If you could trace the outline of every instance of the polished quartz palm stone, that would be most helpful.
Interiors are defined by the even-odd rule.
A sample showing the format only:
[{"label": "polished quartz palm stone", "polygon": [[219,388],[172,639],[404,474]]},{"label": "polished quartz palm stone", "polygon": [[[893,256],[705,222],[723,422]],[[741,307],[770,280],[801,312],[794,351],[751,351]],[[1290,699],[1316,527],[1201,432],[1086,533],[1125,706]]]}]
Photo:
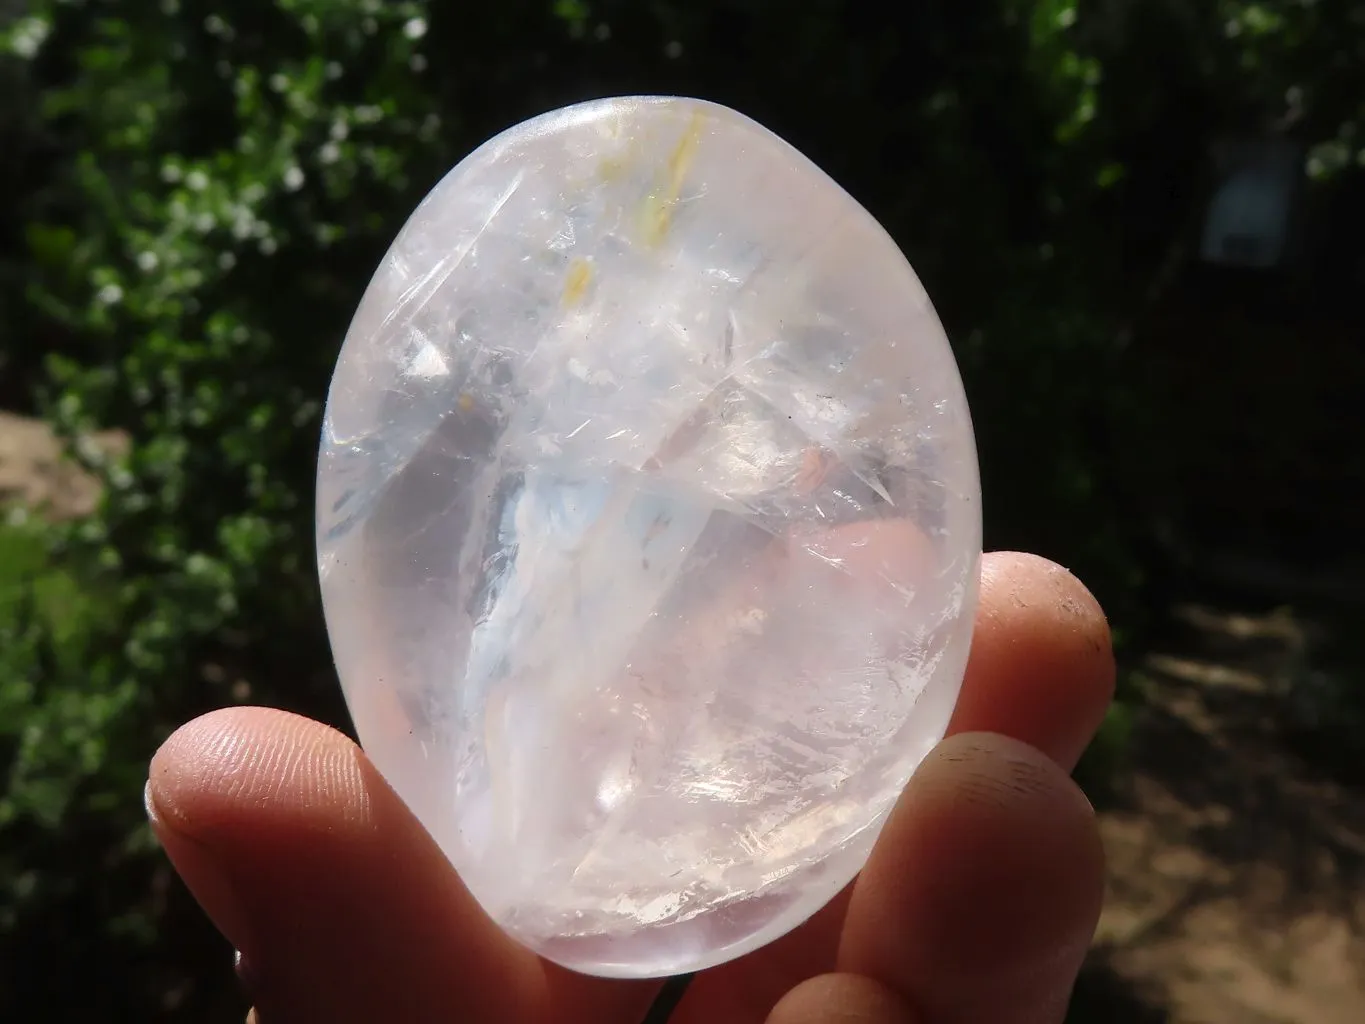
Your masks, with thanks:
[{"label": "polished quartz palm stone", "polygon": [[962,681],[975,603],[980,545],[979,485],[972,428],[957,368],[931,302],[901,252],[872,216],[799,152],[753,121],[713,103],[665,97],[597,101],[549,113],[504,132],[457,165],[415,210],[373,278],[342,347],[327,406],[318,485],[319,571],[336,663],[364,749],[444,850],[488,915],[524,944],[567,967],[611,977],[657,976],[705,968],[760,947],[804,921],[858,873],[898,792],[944,731]]}]

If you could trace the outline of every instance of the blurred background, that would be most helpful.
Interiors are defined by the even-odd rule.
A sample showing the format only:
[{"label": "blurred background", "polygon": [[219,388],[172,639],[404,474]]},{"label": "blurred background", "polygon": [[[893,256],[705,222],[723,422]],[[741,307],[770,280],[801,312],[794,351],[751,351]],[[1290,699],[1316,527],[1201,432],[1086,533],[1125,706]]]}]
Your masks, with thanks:
[{"label": "blurred background", "polygon": [[1075,1021],[1344,1023],[1365,1020],[1365,437],[1365,1],[1332,0],[933,0],[877,6],[852,0],[403,0],[0,0],[0,971],[0,1019],[237,1022],[246,1008],[233,987],[229,949],[203,921],[152,845],[139,802],[149,755],[176,724],[218,705],[269,702],[347,726],[322,629],[314,572],[311,495],[321,404],[340,341],[375,264],[413,206],[452,164],[493,133],[556,105],[613,93],[690,93],[737,107],[804,149],[889,227],[923,278],[957,347],[979,434],[989,546],[1036,549],[1080,573],[1112,614],[1122,665],[1119,701],[1079,773],[1100,810],[1112,873],[1109,903],[1072,1011]]}]

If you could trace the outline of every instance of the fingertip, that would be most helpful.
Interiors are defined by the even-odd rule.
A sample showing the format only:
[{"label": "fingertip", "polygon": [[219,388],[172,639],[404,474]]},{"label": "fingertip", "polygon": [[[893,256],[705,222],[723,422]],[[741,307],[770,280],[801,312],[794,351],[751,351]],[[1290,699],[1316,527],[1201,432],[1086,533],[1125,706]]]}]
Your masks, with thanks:
[{"label": "fingertip", "polygon": [[982,558],[981,581],[983,589],[1001,598],[997,608],[1010,606],[1040,609],[1047,613],[1051,622],[1061,631],[1075,635],[1082,645],[1102,660],[1112,652],[1111,634],[1107,618],[1097,597],[1075,574],[1063,566],[1043,556],[1026,552],[1001,551],[986,553]]},{"label": "fingertip", "polygon": [[1062,566],[1036,555],[1014,552],[994,552],[983,557],[978,612],[962,690],[948,733],[989,732],[1011,736],[1043,751],[1068,770],[1076,764],[1105,715],[1114,692],[1116,673],[1110,628],[1099,602],[1080,580]]},{"label": "fingertip", "polygon": [[143,795],[145,812],[163,850],[220,932],[237,948],[254,946],[260,927],[249,907],[253,875],[252,852],[268,847],[278,834],[288,835],[309,802],[318,808],[314,779],[332,779],[323,789],[351,794],[329,809],[333,820],[351,818],[364,813],[365,798],[355,764],[354,745],[337,731],[300,717],[266,708],[237,707],[211,712],[179,727],[159,748],[150,762]]},{"label": "fingertip", "polygon": [[168,827],[202,842],[219,835],[229,839],[245,817],[258,829],[277,819],[296,824],[322,815],[330,828],[339,821],[363,822],[369,814],[370,790],[362,770],[360,749],[345,735],[321,723],[282,711],[260,707],[233,707],[210,712],[178,728],[159,748],[149,765],[148,797]]}]

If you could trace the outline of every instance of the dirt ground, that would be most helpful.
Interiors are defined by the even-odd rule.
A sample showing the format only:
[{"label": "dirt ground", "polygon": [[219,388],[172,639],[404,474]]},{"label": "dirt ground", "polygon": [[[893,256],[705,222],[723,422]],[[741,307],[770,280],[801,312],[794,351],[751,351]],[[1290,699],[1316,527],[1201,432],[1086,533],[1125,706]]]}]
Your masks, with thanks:
[{"label": "dirt ground", "polygon": [[1337,782],[1287,747],[1283,739],[1292,708],[1285,694],[1311,685],[1312,628],[1285,611],[1253,616],[1188,605],[1176,610],[1183,629],[1169,651],[1148,655],[1141,683],[1148,701],[1135,726],[1120,800],[1100,814],[1110,869],[1109,895],[1090,969],[1078,995],[1102,1009],[1096,1019],[1177,1024],[1300,1024],[1359,1024],[1365,1020],[1365,793]]},{"label": "dirt ground", "polygon": [[[1285,745],[1286,690],[1312,686],[1313,628],[1287,612],[1250,616],[1208,607],[1186,606],[1175,610],[1182,629],[1165,648],[1146,657],[1140,679],[1147,701],[1135,724],[1129,758],[1116,798],[1100,814],[1110,865],[1109,896],[1092,959],[1078,989],[1077,1002],[1091,1011],[1085,1019],[1120,1024],[1361,1024],[1365,1019],[1365,791],[1335,782]],[[0,505],[16,501],[58,515],[78,515],[91,508],[99,493],[92,482],[60,459],[60,448],[40,423],[0,412]]]},{"label": "dirt ground", "polygon": [[[49,429],[39,421],[0,411],[0,506],[19,505],[53,516],[62,518],[82,515],[92,511],[99,496],[98,485],[69,460],[62,457],[62,448]],[[126,439],[114,432],[93,437],[93,444],[107,451],[116,451],[126,445]]]}]

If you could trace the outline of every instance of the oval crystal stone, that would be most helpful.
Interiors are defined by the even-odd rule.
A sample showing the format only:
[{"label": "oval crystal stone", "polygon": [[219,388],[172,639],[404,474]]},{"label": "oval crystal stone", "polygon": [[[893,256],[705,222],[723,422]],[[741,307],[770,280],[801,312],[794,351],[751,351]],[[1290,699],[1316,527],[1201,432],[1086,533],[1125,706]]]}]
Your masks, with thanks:
[{"label": "oval crystal stone", "polygon": [[962,680],[976,599],[981,530],[975,442],[957,366],[930,300],[900,250],[872,216],[798,151],[752,120],[712,103],[676,98],[618,98],[563,108],[504,131],[456,166],[414,211],[374,276],[342,347],[327,404],[318,483],[319,568],[331,646],[363,748],[444,850],[486,912],[521,943],[572,969],[613,977],[661,976],[706,968],[762,946],[807,919],[856,875],[907,778],[944,732]]}]

